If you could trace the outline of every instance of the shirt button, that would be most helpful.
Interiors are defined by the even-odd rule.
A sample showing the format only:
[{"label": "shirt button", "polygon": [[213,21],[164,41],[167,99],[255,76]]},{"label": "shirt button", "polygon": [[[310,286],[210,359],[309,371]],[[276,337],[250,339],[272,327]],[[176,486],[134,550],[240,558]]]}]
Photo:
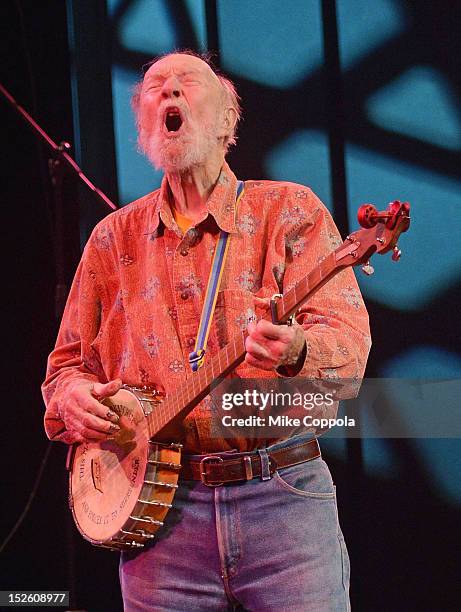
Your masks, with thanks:
[{"label": "shirt button", "polygon": [[189,296],[187,292],[183,292],[181,293],[181,297],[183,300],[187,300]]},{"label": "shirt button", "polygon": [[189,251],[187,250],[189,249],[183,248],[180,250],[180,254],[183,256],[187,256]]}]

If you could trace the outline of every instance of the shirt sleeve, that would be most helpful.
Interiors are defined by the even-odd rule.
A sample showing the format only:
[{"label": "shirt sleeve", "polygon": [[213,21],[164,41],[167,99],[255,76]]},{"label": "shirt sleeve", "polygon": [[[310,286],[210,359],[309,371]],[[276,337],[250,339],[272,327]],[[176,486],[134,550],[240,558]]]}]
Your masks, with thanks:
[{"label": "shirt sleeve", "polygon": [[[295,318],[304,329],[306,344],[305,360],[297,375],[313,379],[362,379],[371,343],[368,315],[353,271],[350,267],[341,271],[311,297],[300,309]],[[328,210],[311,190],[297,186],[291,190],[281,213],[280,222],[281,226],[277,234],[277,253],[285,257],[279,269],[283,280],[283,293],[292,288],[343,242]]]},{"label": "shirt sleeve", "polygon": [[75,441],[71,433],[67,431],[60,415],[60,410],[73,384],[83,381],[106,382],[103,370],[95,346],[100,332],[104,286],[102,282],[104,275],[100,261],[91,237],[85,249],[73,281],[61,323],[55,347],[48,359],[46,378],[42,386],[42,392],[46,407],[44,419],[46,433],[49,438],[70,444]]}]

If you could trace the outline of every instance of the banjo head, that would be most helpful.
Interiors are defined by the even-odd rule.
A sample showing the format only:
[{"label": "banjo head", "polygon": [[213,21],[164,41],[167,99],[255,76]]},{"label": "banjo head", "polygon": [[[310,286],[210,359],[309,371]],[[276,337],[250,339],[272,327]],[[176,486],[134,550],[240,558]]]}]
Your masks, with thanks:
[{"label": "banjo head", "polygon": [[150,441],[145,416],[162,400],[157,396],[153,396],[142,390],[123,388],[116,394],[102,402],[120,416],[120,430],[112,440],[88,442],[76,446],[72,461],[69,483],[69,502],[77,528],[85,539],[96,545],[119,549],[142,547],[160,527],[171,505],[177,485],[180,463],[180,445],[167,445]]}]

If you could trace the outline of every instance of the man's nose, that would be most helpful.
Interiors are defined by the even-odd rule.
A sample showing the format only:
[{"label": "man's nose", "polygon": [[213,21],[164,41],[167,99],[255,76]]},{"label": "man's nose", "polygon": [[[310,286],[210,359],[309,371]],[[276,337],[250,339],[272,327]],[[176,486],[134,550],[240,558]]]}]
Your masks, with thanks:
[{"label": "man's nose", "polygon": [[180,81],[177,77],[170,77],[165,81],[163,85],[161,94],[164,99],[171,98],[171,97],[175,98],[179,98],[182,94],[182,89]]}]

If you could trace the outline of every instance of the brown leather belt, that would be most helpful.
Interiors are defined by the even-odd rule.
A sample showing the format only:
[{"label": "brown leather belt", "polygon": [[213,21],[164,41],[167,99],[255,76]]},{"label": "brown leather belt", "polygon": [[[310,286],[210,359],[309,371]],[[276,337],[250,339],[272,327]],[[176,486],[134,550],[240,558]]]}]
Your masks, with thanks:
[{"label": "brown leather belt", "polygon": [[[249,480],[257,477],[261,477],[263,472],[261,458],[258,452],[241,454],[237,457],[224,458],[219,455],[204,456],[201,460],[190,459],[186,456],[182,456],[182,466],[180,477],[186,480],[201,480],[205,485],[213,487],[228,483]],[[296,445],[275,450],[267,453],[269,460],[269,471],[271,476],[278,469],[288,467],[320,457],[321,453],[318,440],[314,438]]]}]

